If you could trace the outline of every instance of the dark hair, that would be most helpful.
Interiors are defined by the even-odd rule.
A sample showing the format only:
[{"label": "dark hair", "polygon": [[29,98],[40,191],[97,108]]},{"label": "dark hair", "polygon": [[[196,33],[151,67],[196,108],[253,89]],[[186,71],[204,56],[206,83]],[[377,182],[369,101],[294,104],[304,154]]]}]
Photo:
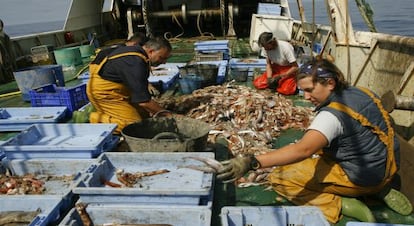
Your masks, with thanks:
[{"label": "dark hair", "polygon": [[261,33],[258,39],[258,42],[259,46],[263,47],[265,45],[272,41],[276,40],[276,39],[273,35],[273,33],[269,32],[264,32],[262,33]]},{"label": "dark hair", "polygon": [[336,84],[334,91],[338,93],[349,86],[349,85],[340,69],[333,63],[325,59],[313,59],[313,60],[301,66],[297,75],[296,78],[297,81],[302,79],[306,77],[312,76],[313,83],[325,84],[328,82],[327,78],[331,78],[335,80]]},{"label": "dark hair", "polygon": [[169,51],[173,50],[172,49],[172,47],[169,41],[166,39],[162,37],[157,37],[153,38],[149,38],[149,40],[143,45],[145,46],[152,49],[157,50],[164,48],[165,48]]}]

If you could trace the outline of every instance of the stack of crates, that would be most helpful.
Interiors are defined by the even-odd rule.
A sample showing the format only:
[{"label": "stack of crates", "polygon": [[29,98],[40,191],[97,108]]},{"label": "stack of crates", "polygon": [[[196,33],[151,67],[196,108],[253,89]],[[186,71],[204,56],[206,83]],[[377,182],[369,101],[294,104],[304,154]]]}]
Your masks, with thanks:
[{"label": "stack of crates", "polygon": [[195,61],[199,62],[204,61],[214,61],[229,60],[231,55],[229,45],[229,40],[215,40],[211,41],[202,41],[194,43],[195,59]]},{"label": "stack of crates", "polygon": [[260,58],[261,59],[255,58],[231,58],[229,62],[229,71],[231,75],[233,71],[244,69],[248,71],[248,76],[252,77],[256,73],[262,73],[265,71],[266,67],[266,59]]},{"label": "stack of crates", "polygon": [[[60,123],[36,123],[25,128],[19,133],[0,144],[0,173],[5,175],[3,179],[16,187],[9,187],[7,191],[1,190],[0,195],[0,212],[21,211],[27,215],[27,225],[34,226],[58,225],[66,213],[71,209],[78,198],[72,190],[81,179],[83,174],[87,174],[86,170],[97,164],[97,157],[103,152],[112,150],[119,141],[119,137],[112,134],[116,127],[116,124],[82,124]],[[24,188],[39,188],[32,191],[24,191]],[[13,177],[7,177],[4,171],[9,171]],[[24,182],[25,186],[20,184],[20,180]]]},{"label": "stack of crates", "polygon": [[[87,204],[86,211],[95,225],[103,225],[107,223],[126,224],[161,224],[187,226],[210,226],[213,196],[213,174],[184,167],[192,165],[203,165],[193,158],[214,158],[214,152],[133,152],[103,153],[98,159],[98,163],[91,166],[83,176],[79,183],[73,188],[73,192],[79,196],[78,204]],[[81,225],[82,221],[77,211],[73,207],[59,225]],[[149,173],[154,171],[154,175],[143,176],[137,180],[135,184],[125,185],[120,178],[120,173],[131,173],[135,175],[139,173]]]}]

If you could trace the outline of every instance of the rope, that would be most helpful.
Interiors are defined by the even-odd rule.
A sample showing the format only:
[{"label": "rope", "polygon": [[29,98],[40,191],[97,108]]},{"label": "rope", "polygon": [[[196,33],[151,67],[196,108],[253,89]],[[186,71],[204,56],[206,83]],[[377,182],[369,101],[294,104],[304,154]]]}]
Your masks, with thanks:
[{"label": "rope", "polygon": [[[187,42],[193,42],[205,40],[213,40],[216,38],[215,37],[212,33],[208,32],[202,32],[200,25],[201,12],[200,11],[197,17],[197,29],[200,35],[200,36],[195,37],[188,39],[187,38]],[[181,33],[175,36],[173,36],[171,32],[165,32],[164,34],[164,38],[168,40],[171,43],[182,42],[183,40],[179,38],[184,34],[184,29],[180,22],[174,12],[172,15],[172,19],[174,23],[175,21],[181,29],[182,31]]]},{"label": "rope", "polygon": [[374,13],[369,4],[370,3],[366,3],[365,0],[355,0],[361,15],[368,27],[371,32],[377,32],[373,19],[373,15]]},{"label": "rope", "polygon": [[349,4],[348,0],[346,0],[346,7],[345,5],[346,13],[346,36],[345,41],[346,39],[347,55],[347,81],[350,82],[351,82],[351,56],[350,51],[349,34],[350,19],[349,14]]},{"label": "rope", "polygon": [[175,13],[173,13],[172,16],[173,23],[175,21],[181,29],[182,32],[179,34],[173,37],[172,38],[172,33],[170,32],[165,32],[164,34],[164,38],[168,40],[168,41],[172,43],[175,42],[179,42],[182,40],[178,38],[181,37],[184,33],[184,29],[180,22],[179,21]]}]

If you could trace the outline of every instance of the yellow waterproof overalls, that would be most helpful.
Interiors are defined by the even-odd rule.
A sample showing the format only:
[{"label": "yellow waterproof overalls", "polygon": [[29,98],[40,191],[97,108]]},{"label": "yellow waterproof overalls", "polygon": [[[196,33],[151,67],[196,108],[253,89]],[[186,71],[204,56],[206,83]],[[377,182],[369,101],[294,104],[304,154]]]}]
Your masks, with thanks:
[{"label": "yellow waterproof overalls", "polygon": [[328,158],[324,157],[322,150],[319,158],[309,158],[297,163],[278,167],[269,175],[269,179],[275,191],[297,205],[307,205],[318,206],[329,222],[335,223],[339,221],[341,217],[341,196],[356,197],[376,193],[382,190],[391,180],[397,170],[394,154],[394,132],[388,115],[381,105],[380,100],[373,95],[369,90],[361,89],[371,97],[379,108],[386,122],[388,130],[388,134],[371,124],[365,117],[346,106],[336,102],[329,103],[329,106],[338,110],[346,113],[358,121],[363,125],[369,127],[380,139],[387,146],[387,162],[385,176],[382,183],[376,186],[366,187],[358,186],[351,182],[346,174],[339,164]]},{"label": "yellow waterproof overalls", "polygon": [[126,125],[139,121],[149,116],[145,114],[145,110],[135,104],[130,103],[130,92],[124,84],[110,81],[103,79],[99,74],[100,70],[107,61],[121,57],[134,55],[142,58],[145,62],[149,62],[148,58],[142,54],[137,52],[127,52],[109,57],[105,57],[101,62],[93,63],[89,64],[90,79],[87,85],[87,94],[90,101],[97,111],[91,113],[89,119],[91,123],[114,123],[118,125],[114,133],[120,133]]}]

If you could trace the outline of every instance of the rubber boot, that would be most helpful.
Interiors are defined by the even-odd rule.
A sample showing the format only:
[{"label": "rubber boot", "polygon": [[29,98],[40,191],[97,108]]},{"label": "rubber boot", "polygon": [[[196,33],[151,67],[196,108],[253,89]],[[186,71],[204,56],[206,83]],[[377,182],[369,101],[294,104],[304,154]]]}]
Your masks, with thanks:
[{"label": "rubber boot", "polygon": [[389,208],[402,215],[410,215],[413,210],[412,204],[411,203],[405,195],[398,191],[397,190],[388,188],[389,189],[385,189],[378,194],[378,195],[386,204]]},{"label": "rubber boot", "polygon": [[365,222],[376,222],[375,218],[373,214],[369,208],[362,202],[359,200],[355,198],[350,198],[342,197],[342,206],[341,213],[345,216],[351,217],[360,221]]}]

